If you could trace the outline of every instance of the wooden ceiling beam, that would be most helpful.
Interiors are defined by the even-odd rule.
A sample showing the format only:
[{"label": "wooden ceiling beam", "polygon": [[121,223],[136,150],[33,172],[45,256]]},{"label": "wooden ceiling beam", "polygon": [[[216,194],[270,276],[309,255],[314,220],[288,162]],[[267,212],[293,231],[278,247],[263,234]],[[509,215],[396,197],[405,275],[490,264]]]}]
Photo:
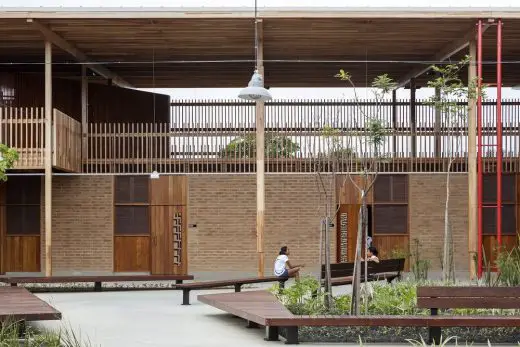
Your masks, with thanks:
[{"label": "wooden ceiling beam", "polygon": [[[452,42],[444,47],[429,59],[427,60],[437,62],[441,62],[451,57],[465,48],[469,46],[469,41],[476,39],[476,32],[475,28],[472,28],[461,38]],[[428,67],[420,66],[412,70],[398,80],[396,89],[405,86],[409,83],[411,79],[415,78],[425,73],[431,69],[431,65],[426,66]],[[492,25],[487,23],[483,25],[483,33]],[[473,57],[474,59],[477,57]]]},{"label": "wooden ceiling beam", "polygon": [[88,68],[107,79],[112,80],[113,83],[121,87],[132,87],[132,85],[124,79],[111,71],[102,65],[88,63],[92,61],[88,56],[72,44],[53,31],[47,26],[33,19],[27,19],[27,22],[30,23],[41,32],[45,39],[49,40],[52,43],[73,56],[80,62],[85,64]]}]

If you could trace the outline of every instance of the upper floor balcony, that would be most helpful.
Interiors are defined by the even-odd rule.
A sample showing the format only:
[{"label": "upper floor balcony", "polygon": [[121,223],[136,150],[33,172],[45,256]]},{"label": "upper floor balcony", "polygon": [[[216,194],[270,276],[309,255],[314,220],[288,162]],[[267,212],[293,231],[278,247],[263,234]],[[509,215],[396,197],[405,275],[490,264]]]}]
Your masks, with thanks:
[{"label": "upper floor balcony", "polygon": [[[343,101],[278,101],[267,103],[265,109],[265,172],[357,172],[362,170],[363,160],[377,155],[370,145],[365,123],[366,115],[377,114],[384,127],[382,144],[378,149],[378,172],[447,172],[450,163],[452,172],[466,172],[468,154],[467,119],[456,122],[424,102],[418,101],[412,108],[407,100],[379,103],[367,100],[357,103]],[[171,123],[121,123],[99,122],[87,124],[86,137],[82,144],[80,123],[55,109],[53,113],[53,166],[58,170],[92,173],[148,173],[154,171],[165,173],[251,173],[256,171],[256,129],[255,108],[253,103],[230,101],[188,102],[171,103]],[[15,169],[43,169],[44,157],[44,120],[42,108],[7,108],[1,110],[0,127],[1,141],[17,149],[21,155]],[[520,172],[520,101],[504,100],[502,109],[503,172]],[[483,103],[482,122],[482,143],[490,145],[496,144],[496,101],[487,101]],[[484,172],[494,172],[496,168],[496,147],[486,146],[483,152]],[[326,136],[325,127],[333,127],[333,136]]]}]

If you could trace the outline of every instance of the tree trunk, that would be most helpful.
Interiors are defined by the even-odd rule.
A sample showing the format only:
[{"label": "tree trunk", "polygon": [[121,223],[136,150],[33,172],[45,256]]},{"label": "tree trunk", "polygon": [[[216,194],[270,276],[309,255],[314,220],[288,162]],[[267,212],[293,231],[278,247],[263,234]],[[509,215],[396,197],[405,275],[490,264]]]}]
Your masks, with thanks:
[{"label": "tree trunk", "polygon": [[353,278],[352,298],[351,309],[351,315],[360,315],[360,290],[361,268],[361,252],[363,232],[364,222],[365,218],[364,214],[365,214],[364,204],[366,203],[365,199],[365,195],[364,191],[361,192],[362,198],[362,204],[359,213],[360,217],[358,220],[358,227],[356,243],[355,264]]},{"label": "tree trunk", "polygon": [[450,222],[449,219],[450,188],[450,174],[452,162],[451,158],[448,165],[446,185],[446,194],[444,219],[444,236],[443,259],[443,281],[448,282],[453,282],[454,278],[453,255],[453,240]]}]

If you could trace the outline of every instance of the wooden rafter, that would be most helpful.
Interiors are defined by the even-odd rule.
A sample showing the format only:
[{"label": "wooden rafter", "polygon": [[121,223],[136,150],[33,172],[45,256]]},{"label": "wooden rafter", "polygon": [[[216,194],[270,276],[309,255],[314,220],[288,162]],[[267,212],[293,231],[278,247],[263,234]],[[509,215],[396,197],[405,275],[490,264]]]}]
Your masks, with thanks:
[{"label": "wooden rafter", "polygon": [[[462,38],[452,42],[444,47],[428,60],[436,62],[439,61],[443,61],[449,58],[459,52],[463,49],[469,46],[469,42],[475,39],[476,35],[476,32],[474,28],[471,28]],[[410,82],[410,80],[419,76],[430,70],[431,66],[429,65],[425,67],[420,66],[412,70],[400,79],[399,78],[396,89],[397,88],[403,87]],[[483,25],[483,31],[487,30],[490,26],[490,24]]]},{"label": "wooden rafter", "polygon": [[33,19],[27,19],[27,22],[30,23],[42,33],[44,37],[55,45],[72,55],[80,62],[84,63],[89,69],[110,80],[115,84],[122,87],[132,87],[132,85],[125,80],[102,65],[96,64],[89,64],[88,62],[93,61],[88,56],[72,44],[53,31],[47,26]]}]

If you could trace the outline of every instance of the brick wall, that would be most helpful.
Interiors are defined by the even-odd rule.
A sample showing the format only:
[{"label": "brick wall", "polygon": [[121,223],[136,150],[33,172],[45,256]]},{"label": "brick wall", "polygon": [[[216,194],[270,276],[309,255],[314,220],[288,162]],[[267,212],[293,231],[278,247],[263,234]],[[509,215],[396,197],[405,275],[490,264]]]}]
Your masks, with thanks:
[{"label": "brick wall", "polygon": [[[428,175],[420,174],[409,174],[409,203],[410,225],[410,240],[412,246],[414,239],[418,239],[420,243],[421,256],[431,261],[432,271],[439,271],[441,267],[441,261],[443,245],[445,200],[446,196],[446,174],[434,174]],[[468,199],[467,174],[452,174],[450,181],[451,192],[450,199],[450,218],[452,225],[455,251],[454,258],[456,271],[469,270],[468,245]]]},{"label": "brick wall", "polygon": [[[188,235],[189,251],[189,271],[255,271],[257,267],[256,238],[256,179],[254,175],[203,175],[189,177],[189,224],[196,224],[198,228],[191,228]],[[265,186],[266,191],[265,232],[265,241],[264,245],[266,274],[271,273],[272,264],[282,245],[289,245],[294,263],[304,262],[308,267],[315,267],[319,262],[319,206],[323,204],[325,198],[320,199],[315,176],[310,175],[287,174],[289,175],[266,175]],[[331,254],[335,254],[335,234],[332,230],[331,235],[333,245]],[[330,178],[325,177],[327,186]]]},{"label": "brick wall", "polygon": [[[109,176],[70,176],[53,178],[53,212],[52,216],[53,228],[52,232],[53,262],[53,272],[68,271],[79,271],[112,272],[113,266],[113,178]],[[44,214],[44,200],[42,200],[41,226],[42,232],[42,271],[45,271]]]}]

